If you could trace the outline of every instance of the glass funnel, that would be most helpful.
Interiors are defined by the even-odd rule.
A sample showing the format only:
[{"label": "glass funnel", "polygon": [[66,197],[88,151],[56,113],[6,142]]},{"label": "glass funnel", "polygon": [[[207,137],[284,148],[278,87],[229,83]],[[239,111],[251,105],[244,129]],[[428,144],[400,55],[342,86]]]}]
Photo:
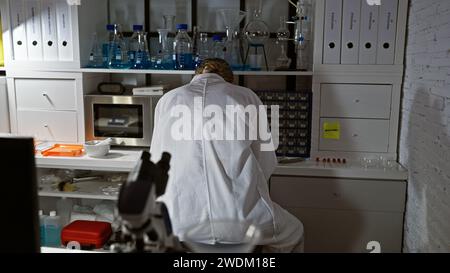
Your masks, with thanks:
[{"label": "glass funnel", "polygon": [[226,30],[227,38],[225,44],[225,59],[231,66],[233,70],[238,70],[242,69],[242,56],[240,47],[239,34],[239,26],[243,19],[246,17],[247,13],[243,11],[232,9],[222,9],[218,11],[218,12],[223,20]]}]

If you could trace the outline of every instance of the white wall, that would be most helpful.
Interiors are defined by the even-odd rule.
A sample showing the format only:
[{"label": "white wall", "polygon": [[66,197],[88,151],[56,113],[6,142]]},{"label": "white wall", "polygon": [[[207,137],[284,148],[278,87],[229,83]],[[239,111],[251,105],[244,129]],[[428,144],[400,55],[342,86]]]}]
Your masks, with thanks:
[{"label": "white wall", "polygon": [[405,252],[450,252],[450,246],[450,0],[411,0],[409,23],[408,27],[409,31],[407,47],[406,70],[404,88],[400,144],[400,161],[409,168],[410,172],[405,232]]}]

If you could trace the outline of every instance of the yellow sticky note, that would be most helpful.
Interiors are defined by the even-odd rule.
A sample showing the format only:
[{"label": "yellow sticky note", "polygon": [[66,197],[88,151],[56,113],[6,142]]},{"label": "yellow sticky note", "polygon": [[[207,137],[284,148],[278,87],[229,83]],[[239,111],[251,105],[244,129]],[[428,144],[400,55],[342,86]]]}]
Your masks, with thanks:
[{"label": "yellow sticky note", "polygon": [[323,126],[324,132],[323,138],[326,139],[339,140],[340,138],[340,123],[338,122],[325,122]]}]

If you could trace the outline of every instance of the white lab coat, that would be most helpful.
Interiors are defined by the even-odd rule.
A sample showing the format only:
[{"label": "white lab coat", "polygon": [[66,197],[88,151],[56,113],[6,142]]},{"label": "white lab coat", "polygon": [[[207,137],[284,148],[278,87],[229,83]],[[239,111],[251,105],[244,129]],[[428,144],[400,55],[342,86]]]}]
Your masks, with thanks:
[{"label": "white lab coat", "polygon": [[[154,162],[159,161],[163,152],[169,152],[172,156],[168,185],[165,194],[159,199],[167,205],[172,223],[174,233],[183,241],[187,239],[205,243],[227,243],[227,238],[238,235],[220,227],[220,222],[232,220],[252,222],[262,230],[263,238],[260,243],[277,252],[291,252],[303,238],[303,226],[300,221],[272,201],[269,195],[268,181],[277,164],[275,152],[260,152],[259,141],[238,141],[176,140],[172,137],[171,128],[177,118],[171,116],[171,109],[177,105],[186,105],[194,112],[194,97],[202,97],[202,107],[213,104],[225,109],[225,105],[262,105],[261,101],[254,92],[248,89],[228,83],[219,75],[210,73],[195,76],[191,83],[167,93],[159,102],[155,111],[155,121],[153,137],[150,151]],[[187,238],[186,234],[199,224],[208,227],[201,232]],[[192,130],[202,130],[202,122],[195,123],[192,118]]]}]

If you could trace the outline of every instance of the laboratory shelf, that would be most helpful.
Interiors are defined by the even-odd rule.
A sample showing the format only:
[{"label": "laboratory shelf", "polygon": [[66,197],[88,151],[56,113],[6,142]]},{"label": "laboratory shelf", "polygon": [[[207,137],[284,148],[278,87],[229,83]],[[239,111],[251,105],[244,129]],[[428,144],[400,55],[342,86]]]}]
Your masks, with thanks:
[{"label": "laboratory shelf", "polygon": [[86,155],[79,157],[45,157],[41,155],[36,155],[36,166],[39,168],[66,169],[88,170],[97,171],[126,172],[130,172],[136,165],[141,155],[141,151],[137,150],[111,150],[111,152],[106,156],[102,158],[92,158]]},{"label": "laboratory shelf", "polygon": [[[88,73],[111,74],[138,74],[171,75],[194,75],[196,71],[190,70],[144,70],[122,69],[106,69],[84,68],[79,69],[74,69],[58,70],[58,72],[81,73]],[[313,76],[314,73],[311,71],[233,71],[234,75],[239,76]],[[45,71],[50,72],[55,72],[51,69],[45,69]]]},{"label": "laboratory shelf", "polygon": [[63,198],[82,199],[103,200],[110,200],[114,201],[118,200],[118,196],[110,196],[101,194],[89,193],[75,193],[77,192],[71,193],[60,192],[44,191],[39,191],[38,195],[41,197],[50,197]]},{"label": "laboratory shelf", "polygon": [[52,185],[40,185],[38,195],[42,197],[72,198],[77,199],[82,199],[105,200],[112,200],[114,201],[118,199],[118,194],[105,194],[102,192],[102,188],[114,187],[115,189],[120,188],[120,182],[107,182],[100,180],[94,180],[92,181],[79,182],[72,184],[75,186],[75,190],[72,192],[63,192],[59,191]]}]

